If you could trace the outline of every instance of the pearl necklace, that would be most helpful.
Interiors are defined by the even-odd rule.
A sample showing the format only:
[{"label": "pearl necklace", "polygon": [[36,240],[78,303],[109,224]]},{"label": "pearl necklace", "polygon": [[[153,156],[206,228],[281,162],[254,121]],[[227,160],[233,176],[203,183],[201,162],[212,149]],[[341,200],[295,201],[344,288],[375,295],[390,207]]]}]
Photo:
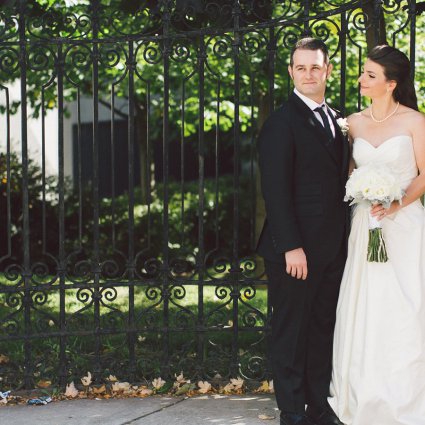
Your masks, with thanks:
[{"label": "pearl necklace", "polygon": [[397,104],[394,110],[388,115],[382,119],[380,120],[376,119],[373,114],[373,108],[371,104],[370,108],[370,115],[372,119],[375,123],[381,123],[385,121],[395,114],[400,104],[400,102],[397,102]]}]

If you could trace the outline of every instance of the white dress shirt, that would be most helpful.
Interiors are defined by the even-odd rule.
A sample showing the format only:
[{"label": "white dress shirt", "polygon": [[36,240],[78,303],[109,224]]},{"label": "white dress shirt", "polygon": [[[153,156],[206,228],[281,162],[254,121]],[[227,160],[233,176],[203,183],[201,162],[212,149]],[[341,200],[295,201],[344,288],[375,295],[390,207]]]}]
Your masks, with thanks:
[{"label": "white dress shirt", "polygon": [[315,108],[325,106],[323,109],[325,113],[328,118],[329,124],[333,134],[334,137],[335,135],[335,130],[333,122],[329,114],[330,109],[329,109],[324,101],[320,104],[302,94],[295,88],[294,89],[294,93],[312,110],[315,115],[315,116],[319,122],[323,125],[323,121],[319,113],[314,110]]}]

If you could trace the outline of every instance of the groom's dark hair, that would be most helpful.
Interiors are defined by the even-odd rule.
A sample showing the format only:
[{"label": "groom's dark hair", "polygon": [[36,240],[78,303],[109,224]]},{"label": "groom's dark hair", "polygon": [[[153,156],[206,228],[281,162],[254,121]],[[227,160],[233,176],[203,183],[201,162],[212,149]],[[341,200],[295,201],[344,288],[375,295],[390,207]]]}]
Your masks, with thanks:
[{"label": "groom's dark hair", "polygon": [[293,57],[296,50],[310,50],[314,51],[318,50],[322,51],[325,59],[325,63],[328,64],[329,62],[329,56],[328,49],[326,45],[322,40],[310,37],[305,37],[300,39],[299,39],[293,47],[290,54],[290,66],[293,67]]}]

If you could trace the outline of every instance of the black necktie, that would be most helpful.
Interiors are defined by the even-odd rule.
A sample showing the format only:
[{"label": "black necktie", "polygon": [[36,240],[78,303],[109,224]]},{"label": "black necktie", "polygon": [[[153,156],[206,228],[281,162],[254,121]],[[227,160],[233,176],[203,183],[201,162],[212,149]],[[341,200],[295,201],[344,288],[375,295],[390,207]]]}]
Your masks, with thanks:
[{"label": "black necktie", "polygon": [[322,105],[322,106],[315,108],[314,111],[318,112],[322,119],[324,128],[328,136],[332,139],[334,138],[329,122],[328,118],[326,114],[323,109],[323,107],[326,105]]}]

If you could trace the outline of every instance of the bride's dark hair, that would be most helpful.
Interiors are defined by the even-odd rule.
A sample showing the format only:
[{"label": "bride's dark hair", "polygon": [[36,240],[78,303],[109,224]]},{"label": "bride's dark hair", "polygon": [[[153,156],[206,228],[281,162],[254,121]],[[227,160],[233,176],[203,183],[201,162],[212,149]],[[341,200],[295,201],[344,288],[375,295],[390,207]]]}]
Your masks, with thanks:
[{"label": "bride's dark hair", "polygon": [[417,99],[413,81],[410,75],[411,68],[409,60],[405,54],[396,48],[386,45],[378,45],[370,51],[367,57],[372,61],[380,65],[384,68],[384,74],[387,80],[393,80],[397,82],[397,86],[393,92],[394,99],[404,105],[416,110],[418,110]]}]

